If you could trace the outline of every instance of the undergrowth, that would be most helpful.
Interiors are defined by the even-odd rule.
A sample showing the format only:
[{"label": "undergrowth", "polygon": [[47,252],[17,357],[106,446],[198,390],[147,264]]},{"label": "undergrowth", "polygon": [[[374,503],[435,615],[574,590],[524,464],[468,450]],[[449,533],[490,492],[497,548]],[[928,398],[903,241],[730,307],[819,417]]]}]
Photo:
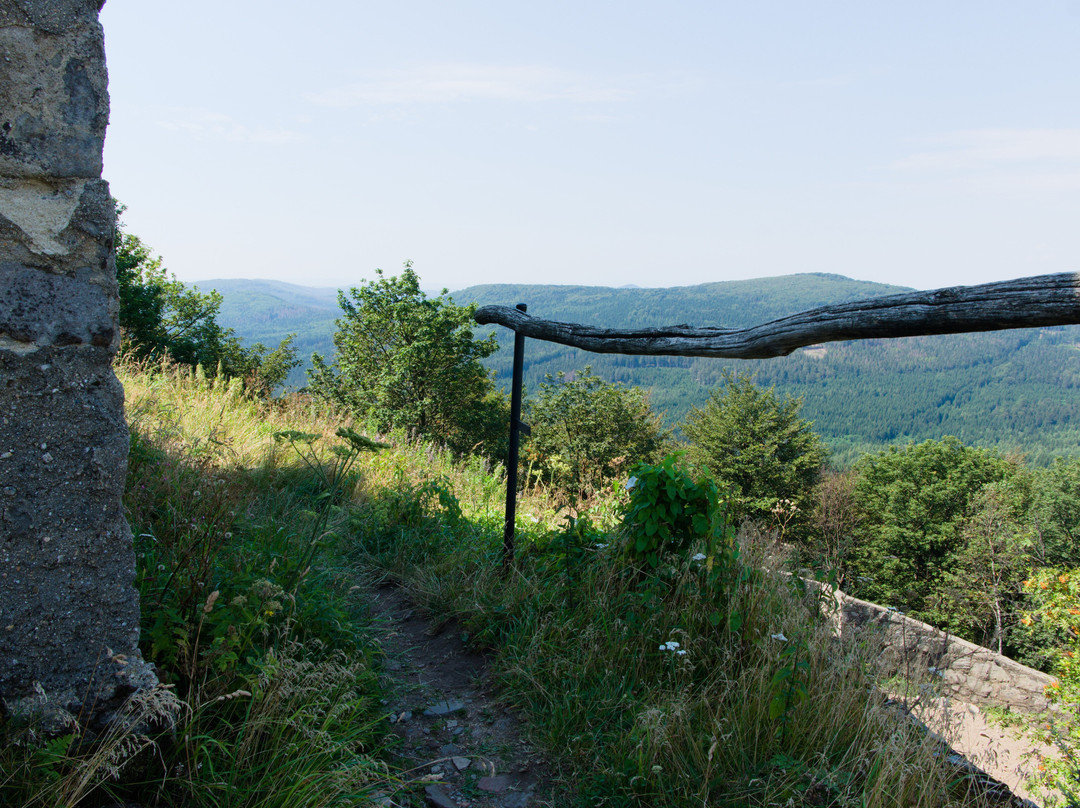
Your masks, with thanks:
[{"label": "undergrowth", "polygon": [[939,743],[892,706],[875,685],[877,649],[860,641],[836,639],[827,609],[829,591],[777,571],[752,535],[735,536],[724,520],[724,498],[706,478],[696,477],[675,458],[637,470],[630,492],[614,491],[601,502],[564,511],[557,522],[541,499],[524,499],[519,510],[517,562],[509,570],[501,564],[501,502],[494,492],[472,485],[471,497],[446,505],[455,490],[455,466],[449,458],[418,460],[429,448],[414,446],[378,459],[378,479],[369,476],[355,534],[359,556],[399,581],[434,613],[458,619],[472,642],[492,650],[507,699],[525,711],[534,737],[558,763],[573,805],[692,806],[696,805],[969,806],[987,802],[972,779],[945,758]]},{"label": "undergrowth", "polygon": [[[125,386],[131,443],[125,506],[133,530],[142,618],[140,647],[144,658],[156,665],[162,686],[152,691],[159,701],[149,713],[135,696],[127,709],[142,715],[117,722],[102,737],[76,726],[59,735],[14,718],[0,728],[0,804],[35,806],[114,805],[118,800],[156,806],[271,807],[363,805],[396,779],[383,760],[387,737],[378,678],[378,649],[355,593],[356,570],[344,553],[349,505],[358,481],[357,457],[376,446],[319,416],[297,397],[288,404],[258,402],[245,397],[240,386],[167,366],[154,371],[128,366],[117,369]],[[299,422],[308,432],[291,430]]]},{"label": "undergrowth", "polygon": [[174,806],[363,806],[396,785],[385,754],[387,731],[378,679],[378,650],[355,583],[359,566],[393,579],[433,613],[458,620],[472,643],[490,650],[504,699],[519,708],[564,785],[565,803],[583,806],[975,806],[985,801],[930,737],[888,703],[875,685],[875,647],[834,636],[825,590],[779,572],[752,534],[736,535],[726,520],[725,498],[702,472],[676,458],[634,471],[633,482],[558,511],[545,491],[535,489],[519,501],[516,562],[502,565],[503,471],[478,458],[455,459],[435,445],[398,439],[383,449],[316,410],[303,396],[266,404],[248,400],[239,387],[166,368],[161,371],[121,367],[133,437],[125,506],[135,535],[144,657],[157,665],[163,683],[152,721],[119,721],[120,737],[113,744],[72,731],[51,739],[8,720],[0,753],[0,803],[17,805],[103,805],[115,799]]}]

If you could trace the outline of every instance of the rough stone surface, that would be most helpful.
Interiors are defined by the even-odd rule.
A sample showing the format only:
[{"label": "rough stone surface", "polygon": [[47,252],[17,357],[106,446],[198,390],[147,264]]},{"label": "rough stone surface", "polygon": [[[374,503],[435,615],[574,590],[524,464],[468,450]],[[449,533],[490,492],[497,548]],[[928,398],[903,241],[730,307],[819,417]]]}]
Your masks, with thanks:
[{"label": "rough stone surface", "polygon": [[19,26],[31,26],[47,33],[61,33],[80,21],[96,21],[97,14],[104,5],[104,0],[0,0],[0,27]]},{"label": "rough stone surface", "polygon": [[961,699],[983,705],[1005,707],[1026,712],[1041,712],[1049,707],[1044,691],[1055,679],[1051,676],[890,609],[838,592],[841,632],[872,631],[878,634],[882,644],[880,661],[886,676],[895,673],[923,676],[928,672],[937,677],[944,692]]},{"label": "rough stone surface", "polygon": [[459,712],[464,712],[466,709],[464,702],[457,699],[438,701],[428,707],[422,712],[426,716],[444,716]]},{"label": "rough stone surface", "polygon": [[510,784],[510,779],[504,775],[493,776],[481,777],[477,782],[477,786],[480,790],[495,793],[506,791]]},{"label": "rough stone surface", "polygon": [[[23,15],[23,22],[10,22],[0,28],[0,60],[3,64],[5,80],[0,83],[0,174],[11,176],[68,178],[101,176],[102,152],[108,117],[107,78],[103,56],[103,32],[94,15],[90,16],[75,7],[87,4],[23,3],[38,8],[40,13]],[[28,23],[27,17],[53,20],[49,30]],[[20,16],[8,2],[0,18],[11,20]],[[60,10],[50,15],[43,7],[56,4]]]},{"label": "rough stone surface", "polygon": [[430,785],[425,787],[425,798],[427,803],[434,808],[458,808],[458,803],[449,796],[441,785]]},{"label": "rough stone surface", "polygon": [[[101,287],[4,261],[0,266],[0,332],[16,341],[41,345],[66,345],[89,344],[99,347],[111,347],[116,331],[110,310],[112,298]],[[41,320],[40,311],[52,307],[52,316],[47,320]]]},{"label": "rough stone surface", "polygon": [[76,719],[90,727],[100,726],[131,692],[156,684],[153,669],[142,661],[137,648],[139,620],[131,536],[121,505],[128,446],[122,390],[110,366],[118,343],[116,279],[112,256],[114,217],[107,184],[100,179],[102,147],[109,112],[99,0],[0,0],[0,266],[0,708],[44,714],[50,728]]},{"label": "rough stone surface", "polygon": [[0,350],[0,585],[0,692],[8,700],[32,695],[37,681],[54,702],[79,713],[86,698],[108,701],[131,691],[129,674],[141,667],[136,654],[124,666],[108,660],[117,655],[131,656],[138,640],[138,606],[134,587],[134,556],[120,501],[128,444],[122,413],[122,390],[111,370],[109,350],[87,346],[82,348],[48,347],[24,353]]},{"label": "rough stone surface", "polygon": [[532,795],[530,792],[514,792],[505,794],[499,799],[499,808],[527,808],[531,801]]},{"label": "rough stone surface", "polygon": [[98,285],[116,298],[115,268],[111,260],[114,216],[107,183],[99,179],[45,181],[13,178],[0,176],[0,242],[5,260]]}]

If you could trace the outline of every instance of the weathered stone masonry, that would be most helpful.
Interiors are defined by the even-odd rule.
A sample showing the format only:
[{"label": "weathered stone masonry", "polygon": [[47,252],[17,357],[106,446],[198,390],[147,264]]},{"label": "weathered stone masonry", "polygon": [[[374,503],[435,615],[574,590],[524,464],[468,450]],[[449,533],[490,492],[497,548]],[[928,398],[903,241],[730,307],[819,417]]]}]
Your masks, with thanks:
[{"label": "weathered stone masonry", "polygon": [[87,722],[106,714],[134,689],[154,684],[154,676],[137,651],[139,615],[131,537],[121,506],[128,446],[122,390],[110,366],[118,344],[118,301],[112,250],[114,219],[108,187],[101,177],[108,100],[103,35],[97,16],[104,0],[0,0],[0,697],[6,710],[45,706],[63,709]]}]

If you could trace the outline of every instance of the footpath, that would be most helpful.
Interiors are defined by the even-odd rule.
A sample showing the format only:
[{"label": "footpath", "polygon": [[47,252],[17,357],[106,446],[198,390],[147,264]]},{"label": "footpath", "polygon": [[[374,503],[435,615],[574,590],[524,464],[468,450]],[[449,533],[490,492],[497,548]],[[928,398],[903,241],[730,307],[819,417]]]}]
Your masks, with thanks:
[{"label": "footpath", "polygon": [[386,808],[413,808],[421,803],[434,808],[553,808],[550,770],[541,757],[523,740],[520,721],[495,698],[483,655],[466,647],[456,623],[425,620],[399,589],[385,584],[371,592],[371,610],[377,624],[382,627],[381,640],[387,661],[385,671],[392,726],[402,743],[396,753],[408,768],[406,785],[398,793],[387,793],[378,798]]},{"label": "footpath", "polygon": [[[484,655],[465,645],[457,622],[425,618],[398,587],[384,584],[371,592],[369,602],[386,658],[385,675],[393,730],[400,740],[397,756],[407,769],[403,786],[397,791],[388,790],[377,799],[386,808],[554,808],[556,789],[549,764],[524,740],[521,721],[496,698]],[[1014,793],[1018,804],[1036,806],[1023,783],[1044,756],[1054,754],[1054,750],[1026,739],[1019,731],[992,723],[978,707],[953,699],[923,698],[907,702],[907,710],[953,749]]]}]

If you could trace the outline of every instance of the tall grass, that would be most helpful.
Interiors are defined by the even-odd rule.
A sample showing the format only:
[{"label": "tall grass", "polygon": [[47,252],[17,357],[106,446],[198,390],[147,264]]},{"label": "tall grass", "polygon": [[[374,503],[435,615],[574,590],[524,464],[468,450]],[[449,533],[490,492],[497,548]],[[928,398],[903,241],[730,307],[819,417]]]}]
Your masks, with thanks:
[{"label": "tall grass", "polygon": [[[386,760],[377,647],[355,584],[360,568],[393,578],[435,614],[458,618],[471,642],[491,650],[503,698],[520,709],[535,740],[548,751],[569,803],[585,806],[815,805],[846,806],[975,806],[986,801],[925,733],[891,706],[876,687],[873,645],[835,637],[818,601],[776,571],[754,536],[740,536],[742,555],[723,582],[722,619],[710,561],[693,558],[704,544],[649,568],[623,551],[622,490],[559,510],[544,490],[532,491],[519,502],[518,559],[510,569],[502,565],[503,470],[477,458],[456,458],[437,446],[396,438],[394,448],[365,454],[361,442],[335,437],[342,424],[301,396],[269,403],[250,400],[235,386],[177,368],[119,367],[133,433],[126,504],[136,539],[144,656],[158,665],[163,684],[154,721],[119,723],[114,743],[72,732],[49,741],[29,726],[0,725],[0,803],[40,805],[96,805],[114,798],[159,805],[226,806],[365,805],[396,779]],[[153,732],[153,722],[174,722],[172,730]]]},{"label": "tall grass", "polygon": [[[298,396],[285,403],[252,401],[238,385],[170,365],[151,369],[127,365],[117,369],[126,390],[132,444],[125,504],[134,535],[142,613],[141,652],[158,667],[157,713],[113,721],[105,735],[97,736],[78,726],[55,738],[29,723],[10,721],[1,727],[0,803],[16,805],[97,805],[120,799],[165,806],[318,806],[371,804],[370,795],[395,780],[382,755],[388,735],[377,672],[379,650],[356,593],[356,570],[343,553],[346,505],[357,482],[354,449],[334,436],[338,426]],[[145,711],[146,693],[130,699],[128,712]]]},{"label": "tall grass", "polygon": [[[625,551],[612,498],[564,515],[563,527],[527,515],[544,510],[544,500],[523,500],[518,562],[509,570],[501,565],[501,501],[483,479],[457,482],[464,469],[426,447],[413,446],[379,462],[396,464],[390,479],[382,466],[366,479],[366,518],[356,536],[361,556],[395,578],[434,613],[458,618],[473,641],[493,650],[505,697],[526,714],[534,737],[553,756],[575,804],[643,806],[760,805],[911,806],[972,806],[992,801],[962,770],[948,761],[938,742],[892,705],[876,686],[877,647],[868,639],[837,638],[818,592],[775,570],[759,536],[740,535],[741,559],[732,569],[724,613],[740,615],[739,624],[716,618],[717,603],[705,561],[694,560],[696,548],[653,569],[639,565]],[[423,492],[433,486],[471,494],[455,508]],[[416,504],[412,512],[400,506],[402,496]]]}]

